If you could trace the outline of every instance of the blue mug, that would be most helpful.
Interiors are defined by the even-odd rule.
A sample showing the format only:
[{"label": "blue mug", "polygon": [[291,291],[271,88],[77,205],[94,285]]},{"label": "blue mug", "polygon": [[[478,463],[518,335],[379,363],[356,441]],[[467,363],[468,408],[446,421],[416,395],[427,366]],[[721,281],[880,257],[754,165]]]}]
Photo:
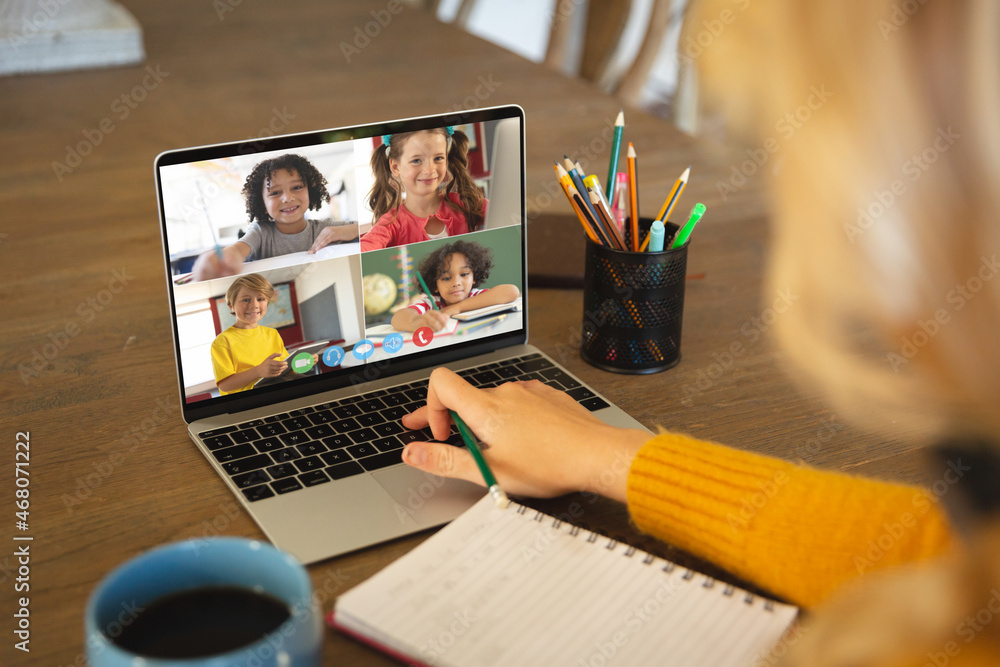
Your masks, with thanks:
[{"label": "blue mug", "polygon": [[[321,617],[312,597],[311,583],[305,568],[290,555],[261,542],[239,538],[222,537],[179,542],[154,549],[138,556],[115,569],[96,588],[88,601],[85,616],[86,649],[90,667],[298,667],[313,667],[321,664],[322,634]],[[136,620],[156,601],[206,590],[234,590],[245,595],[264,594],[276,604],[287,618],[266,635],[226,652],[183,658],[151,657],[122,647],[129,632],[137,630]],[[212,618],[204,623],[211,632]]]}]

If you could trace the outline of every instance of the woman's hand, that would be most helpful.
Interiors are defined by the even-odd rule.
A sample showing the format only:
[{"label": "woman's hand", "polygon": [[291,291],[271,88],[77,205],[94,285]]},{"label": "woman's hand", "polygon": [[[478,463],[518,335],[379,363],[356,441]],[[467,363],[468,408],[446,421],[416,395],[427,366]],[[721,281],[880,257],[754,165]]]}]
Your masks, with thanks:
[{"label": "woman's hand", "polygon": [[[540,497],[551,497],[574,491],[589,490],[624,502],[628,470],[637,451],[652,436],[644,431],[613,428],[599,420],[569,396],[538,381],[508,383],[492,389],[476,389],[450,370],[439,368],[432,373],[428,390],[427,405],[402,418],[403,425],[413,430],[429,426],[435,438],[443,441],[448,437],[451,421],[449,409],[455,410],[483,443],[484,454],[501,487],[510,494]],[[433,474],[464,479],[480,484],[485,482],[468,450],[443,443],[412,442],[403,450],[403,459],[407,464]]]}]

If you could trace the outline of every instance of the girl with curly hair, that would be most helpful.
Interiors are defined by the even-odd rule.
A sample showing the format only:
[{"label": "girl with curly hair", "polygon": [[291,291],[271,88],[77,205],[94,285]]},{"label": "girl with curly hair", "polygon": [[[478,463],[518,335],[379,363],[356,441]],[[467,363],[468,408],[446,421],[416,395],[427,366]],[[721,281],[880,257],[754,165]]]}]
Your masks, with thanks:
[{"label": "girl with curly hair", "polygon": [[[452,315],[488,306],[513,302],[520,295],[517,286],[510,284],[497,285],[491,288],[479,288],[489,277],[493,264],[492,251],[478,243],[460,240],[443,246],[424,257],[418,267],[419,274],[434,296],[434,305],[426,295],[415,303],[396,312],[392,317],[391,326],[402,331],[413,331],[426,325],[435,331],[440,331],[445,326]],[[417,284],[418,292],[422,288]]]}]

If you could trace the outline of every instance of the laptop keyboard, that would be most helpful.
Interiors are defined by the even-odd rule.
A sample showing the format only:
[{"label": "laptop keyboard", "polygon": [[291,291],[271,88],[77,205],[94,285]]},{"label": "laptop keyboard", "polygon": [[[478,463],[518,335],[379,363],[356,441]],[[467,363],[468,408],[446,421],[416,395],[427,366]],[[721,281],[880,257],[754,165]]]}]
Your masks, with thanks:
[{"label": "laptop keyboard", "polygon": [[[252,502],[401,463],[401,450],[409,441],[434,439],[428,428],[412,432],[402,425],[400,418],[425,404],[428,383],[425,379],[415,382],[200,433],[202,440],[248,500]],[[482,388],[494,387],[509,381],[537,380],[566,392],[590,411],[609,407],[607,403],[540,354],[533,354],[464,370],[457,373],[473,385]],[[453,425],[447,443],[460,447],[465,445]]]}]

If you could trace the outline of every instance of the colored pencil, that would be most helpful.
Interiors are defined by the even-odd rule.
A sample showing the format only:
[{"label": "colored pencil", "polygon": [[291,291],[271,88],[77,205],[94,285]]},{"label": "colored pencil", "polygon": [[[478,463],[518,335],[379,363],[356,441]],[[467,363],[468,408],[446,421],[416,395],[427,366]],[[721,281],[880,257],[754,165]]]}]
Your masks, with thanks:
[{"label": "colored pencil", "polygon": [[436,302],[431,292],[419,271],[417,271],[416,274],[420,284],[429,300],[431,305],[434,310],[439,310],[436,304]]},{"label": "colored pencil", "polygon": [[606,185],[607,189],[606,198],[609,202],[613,200],[613,196],[616,179],[624,125],[624,119],[623,110],[620,110],[615,122],[612,146],[607,180]]},{"label": "colored pencil", "polygon": [[578,162],[575,163],[566,156],[564,156],[564,162],[565,168],[571,179],[575,187],[580,194],[585,206],[594,220],[598,219],[597,211],[592,206],[589,199],[586,195],[587,190],[583,180],[584,176],[584,172]]},{"label": "colored pencil", "polygon": [[505,493],[498,484],[496,479],[482,453],[475,437],[461,418],[454,410],[450,410],[451,417],[468,449],[481,473],[488,488],[489,493],[498,507],[504,509],[509,506],[510,501]]},{"label": "colored pencil", "polygon": [[633,145],[629,141],[627,155],[628,188],[629,196],[629,205],[630,209],[629,214],[629,227],[632,237],[630,241],[632,250],[638,252],[639,244],[638,236],[639,222],[638,193],[637,188],[636,159],[636,153]]},{"label": "colored pencil", "polygon": [[614,222],[610,211],[602,199],[602,195],[599,188],[589,187],[588,191],[591,202],[598,213],[600,221],[613,243],[613,248],[624,251],[627,250],[623,239],[617,226]]},{"label": "colored pencil", "polygon": [[675,183],[670,193],[664,203],[656,219],[662,222],[666,222],[672,210],[686,186],[690,173],[690,165],[682,174]]},{"label": "colored pencil", "polygon": [[565,169],[557,163],[554,166],[560,184],[565,194],[585,231],[588,236],[594,243],[603,244],[602,240],[598,236],[594,224],[590,220],[578,191],[577,191]]}]

